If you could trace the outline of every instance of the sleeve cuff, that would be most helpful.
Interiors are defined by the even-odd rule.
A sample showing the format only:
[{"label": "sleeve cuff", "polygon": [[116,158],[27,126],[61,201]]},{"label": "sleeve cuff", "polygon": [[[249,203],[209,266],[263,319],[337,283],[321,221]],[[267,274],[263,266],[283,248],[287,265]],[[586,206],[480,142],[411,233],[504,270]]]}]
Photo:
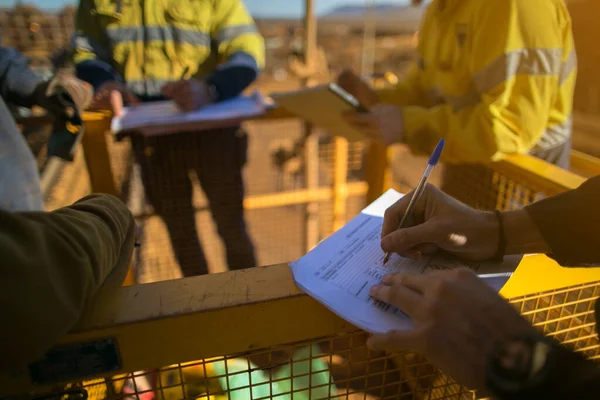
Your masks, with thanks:
[{"label": "sleeve cuff", "polygon": [[432,117],[432,110],[421,107],[411,106],[403,107],[404,135],[404,141],[410,148],[413,153],[420,154],[425,154],[429,155],[435,148],[441,137],[427,126],[429,121]]},{"label": "sleeve cuff", "polygon": [[259,71],[258,65],[252,56],[246,53],[236,53],[224,63],[219,66],[215,72],[206,79],[207,83],[214,85],[217,93],[217,101],[221,101],[238,96],[245,89],[257,78]]},{"label": "sleeve cuff", "polygon": [[103,84],[109,81],[116,81],[121,82],[122,80],[120,76],[114,71],[112,67],[105,62],[96,59],[79,62],[76,66],[76,72],[78,78],[91,84],[94,88],[96,90]]},{"label": "sleeve cuff", "polygon": [[595,177],[587,180],[580,187],[537,202],[526,207],[534,222],[552,251],[552,255],[559,263],[569,266],[584,266],[597,265],[600,261],[599,251],[600,245],[600,239],[597,234],[597,228],[600,222],[596,212],[597,206],[597,199],[600,193],[600,177]]},{"label": "sleeve cuff", "polygon": [[39,76],[28,69],[15,78],[20,82],[20,88],[18,89],[21,93],[21,96],[25,99],[29,99],[28,103],[32,105],[36,103],[36,89],[44,80]]}]

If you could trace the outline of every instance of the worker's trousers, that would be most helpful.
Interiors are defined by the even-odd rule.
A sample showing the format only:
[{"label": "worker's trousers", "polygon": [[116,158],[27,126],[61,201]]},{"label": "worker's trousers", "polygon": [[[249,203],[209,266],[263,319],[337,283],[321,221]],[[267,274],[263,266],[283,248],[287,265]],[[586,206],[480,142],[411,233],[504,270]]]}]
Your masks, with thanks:
[{"label": "worker's trousers", "polygon": [[244,188],[242,172],[247,156],[247,134],[239,128],[229,128],[201,132],[181,133],[150,137],[133,137],[132,141],[135,157],[140,166],[146,197],[153,207],[156,214],[162,218],[168,230],[173,250],[184,276],[194,276],[208,273],[207,261],[198,236],[196,213],[192,200],[193,188],[190,174],[195,173],[209,203],[212,216],[225,247],[228,266],[232,270],[254,267],[256,263],[252,241],[247,231],[243,208]]}]

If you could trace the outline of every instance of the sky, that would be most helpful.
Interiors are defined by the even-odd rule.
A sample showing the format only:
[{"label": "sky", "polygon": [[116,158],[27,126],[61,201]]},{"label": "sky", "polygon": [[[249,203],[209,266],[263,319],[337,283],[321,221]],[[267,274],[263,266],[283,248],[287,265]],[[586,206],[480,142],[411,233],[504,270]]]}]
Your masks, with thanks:
[{"label": "sky", "polygon": [[[248,8],[253,15],[257,17],[299,17],[303,14],[304,0],[244,0]],[[341,5],[355,5],[364,4],[366,0],[315,0],[317,13],[325,13],[330,10]],[[52,9],[60,8],[66,4],[74,3],[74,0],[23,0],[22,2],[36,5],[41,8]],[[375,2],[379,3],[407,4],[409,0],[385,0]],[[14,5],[17,0],[0,0],[0,7],[9,7]]]}]

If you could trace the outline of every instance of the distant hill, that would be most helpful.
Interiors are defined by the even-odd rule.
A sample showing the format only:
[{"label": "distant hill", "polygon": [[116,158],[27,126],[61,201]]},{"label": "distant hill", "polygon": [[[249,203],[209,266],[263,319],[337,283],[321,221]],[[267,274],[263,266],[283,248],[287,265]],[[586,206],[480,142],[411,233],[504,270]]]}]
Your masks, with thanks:
[{"label": "distant hill", "polygon": [[[379,4],[375,6],[375,16],[378,26],[389,28],[395,25],[400,28],[417,30],[425,9],[424,7],[402,6],[394,4]],[[366,7],[358,5],[347,5],[338,7],[323,15],[320,20],[326,22],[333,22],[340,23],[343,21],[353,24],[363,20],[365,13]]]},{"label": "distant hill", "polygon": [[[362,16],[365,11],[365,6],[359,5],[347,5],[335,8],[331,11],[323,16],[327,17],[348,16]],[[374,6],[376,11],[377,12],[381,13],[403,8],[407,7],[390,4],[378,4]]]}]

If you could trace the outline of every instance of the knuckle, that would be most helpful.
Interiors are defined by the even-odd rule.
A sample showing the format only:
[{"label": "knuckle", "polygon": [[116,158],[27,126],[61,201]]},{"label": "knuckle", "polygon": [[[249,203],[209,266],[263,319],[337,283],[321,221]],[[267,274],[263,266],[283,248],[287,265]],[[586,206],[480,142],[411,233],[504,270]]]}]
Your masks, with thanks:
[{"label": "knuckle", "polygon": [[453,276],[457,281],[462,282],[472,279],[474,275],[473,271],[470,269],[465,267],[462,267],[455,269],[451,272]]},{"label": "knuckle", "polygon": [[405,243],[408,243],[410,240],[410,234],[405,230],[399,230],[393,236],[395,245],[397,246],[401,246]]},{"label": "knuckle", "polygon": [[399,299],[400,299],[400,295],[398,290],[395,286],[391,286],[387,292],[387,298],[381,300],[389,304],[397,305],[395,304],[397,304]]},{"label": "knuckle", "polygon": [[435,321],[436,320],[431,320],[426,323],[420,325],[418,329],[418,336],[421,342],[422,342],[422,346],[426,349],[431,349],[436,335],[439,330]]},{"label": "knuckle", "polygon": [[437,279],[432,282],[432,288],[431,292],[432,296],[431,298],[436,306],[441,302],[443,302],[443,300],[447,295],[449,291],[451,284],[447,280],[443,279]]},{"label": "knuckle", "polygon": [[424,299],[421,304],[421,313],[420,317],[425,321],[430,320],[432,316],[434,316],[437,312],[437,311],[439,300],[431,298],[427,298],[429,299]]},{"label": "knuckle", "polygon": [[399,253],[405,251],[403,243],[404,243],[404,241],[403,237],[404,233],[401,231],[395,231],[390,234],[386,240],[388,241],[387,243],[387,247],[390,247],[393,252]]},{"label": "knuckle", "polygon": [[384,213],[384,219],[386,220],[394,218],[395,213],[393,209],[393,207],[390,207],[386,209]]},{"label": "knuckle", "polygon": [[436,191],[436,187],[430,183],[427,183],[425,189],[426,192],[432,192]]}]

